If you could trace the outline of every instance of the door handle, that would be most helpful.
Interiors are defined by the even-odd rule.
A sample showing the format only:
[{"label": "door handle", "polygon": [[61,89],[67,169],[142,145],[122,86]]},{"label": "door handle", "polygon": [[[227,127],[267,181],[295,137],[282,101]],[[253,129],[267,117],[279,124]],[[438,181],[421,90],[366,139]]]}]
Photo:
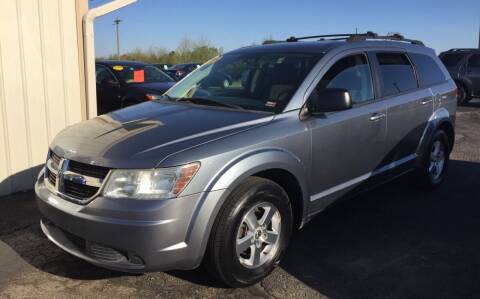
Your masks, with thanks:
[{"label": "door handle", "polygon": [[421,100],[421,104],[424,105],[425,105],[430,103],[434,100],[430,98],[426,98]]},{"label": "door handle", "polygon": [[386,117],[386,115],[382,113],[375,113],[371,115],[369,119],[371,121],[378,121]]}]

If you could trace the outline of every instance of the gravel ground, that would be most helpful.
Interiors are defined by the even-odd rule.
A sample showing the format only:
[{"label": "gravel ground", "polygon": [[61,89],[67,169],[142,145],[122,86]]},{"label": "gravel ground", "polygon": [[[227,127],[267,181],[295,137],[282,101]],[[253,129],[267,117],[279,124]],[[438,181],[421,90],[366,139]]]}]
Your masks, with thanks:
[{"label": "gravel ground", "polygon": [[321,214],[295,235],[287,255],[279,267],[261,283],[249,288],[241,289],[226,288],[213,282],[203,270],[132,275],[110,271],[95,267],[63,252],[47,240],[40,231],[32,192],[20,193],[0,199],[0,298],[57,298],[94,297],[117,298],[121,297],[224,298],[480,298],[480,292],[480,192],[476,189],[480,175],[480,101],[475,101],[467,107],[460,108],[457,114],[457,137],[447,180],[442,187],[431,193],[418,192],[406,178],[389,183],[375,190],[339,204]]}]

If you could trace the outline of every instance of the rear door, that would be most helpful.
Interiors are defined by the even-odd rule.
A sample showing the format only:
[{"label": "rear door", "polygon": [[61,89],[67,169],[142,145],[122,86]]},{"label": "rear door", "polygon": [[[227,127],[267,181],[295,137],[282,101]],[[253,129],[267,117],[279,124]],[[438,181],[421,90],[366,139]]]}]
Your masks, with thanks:
[{"label": "rear door", "polygon": [[416,150],[428,120],[433,112],[433,95],[428,87],[419,88],[419,84],[413,64],[406,52],[375,52],[375,58],[381,89],[381,97],[387,104],[388,123],[385,158],[382,164],[385,169],[401,166],[408,166],[408,162],[413,162],[415,157]]},{"label": "rear door", "polygon": [[470,80],[471,80],[472,84],[472,91],[473,95],[477,96],[480,95],[480,53],[477,53],[472,55],[468,58],[467,65],[467,75]]}]

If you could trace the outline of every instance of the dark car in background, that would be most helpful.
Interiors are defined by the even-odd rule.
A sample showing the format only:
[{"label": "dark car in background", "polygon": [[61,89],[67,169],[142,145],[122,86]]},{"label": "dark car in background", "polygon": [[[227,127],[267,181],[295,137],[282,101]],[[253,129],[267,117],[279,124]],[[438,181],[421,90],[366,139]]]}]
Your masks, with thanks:
[{"label": "dark car in background", "polygon": [[162,71],[166,71],[173,66],[170,64],[159,63],[155,64],[152,64],[158,68]]},{"label": "dark car in background", "polygon": [[180,80],[196,69],[202,64],[198,63],[188,63],[186,64],[179,64],[175,65],[167,70],[167,73],[171,76],[177,80]]},{"label": "dark car in background", "polygon": [[98,114],[104,114],[118,109],[158,98],[166,91],[175,84],[175,80],[155,66],[140,62],[122,61],[96,61],[97,108]]},{"label": "dark car in background", "polygon": [[461,105],[468,103],[473,97],[480,97],[480,49],[452,49],[440,54],[440,58],[448,70],[450,74],[455,81],[458,87],[458,104]]}]

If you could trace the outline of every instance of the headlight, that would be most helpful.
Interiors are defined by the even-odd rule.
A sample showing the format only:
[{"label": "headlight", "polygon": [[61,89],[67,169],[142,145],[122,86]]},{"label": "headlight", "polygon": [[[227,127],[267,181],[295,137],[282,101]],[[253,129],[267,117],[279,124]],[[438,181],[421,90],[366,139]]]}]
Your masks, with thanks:
[{"label": "headlight", "polygon": [[163,96],[158,94],[147,94],[145,95],[148,100],[151,101],[155,100],[159,100],[163,98]]},{"label": "headlight", "polygon": [[165,199],[177,197],[192,179],[200,167],[199,162],[189,164],[170,168],[163,168],[144,170],[113,170],[106,183],[103,193],[104,196],[112,198],[125,198],[150,199]]}]

